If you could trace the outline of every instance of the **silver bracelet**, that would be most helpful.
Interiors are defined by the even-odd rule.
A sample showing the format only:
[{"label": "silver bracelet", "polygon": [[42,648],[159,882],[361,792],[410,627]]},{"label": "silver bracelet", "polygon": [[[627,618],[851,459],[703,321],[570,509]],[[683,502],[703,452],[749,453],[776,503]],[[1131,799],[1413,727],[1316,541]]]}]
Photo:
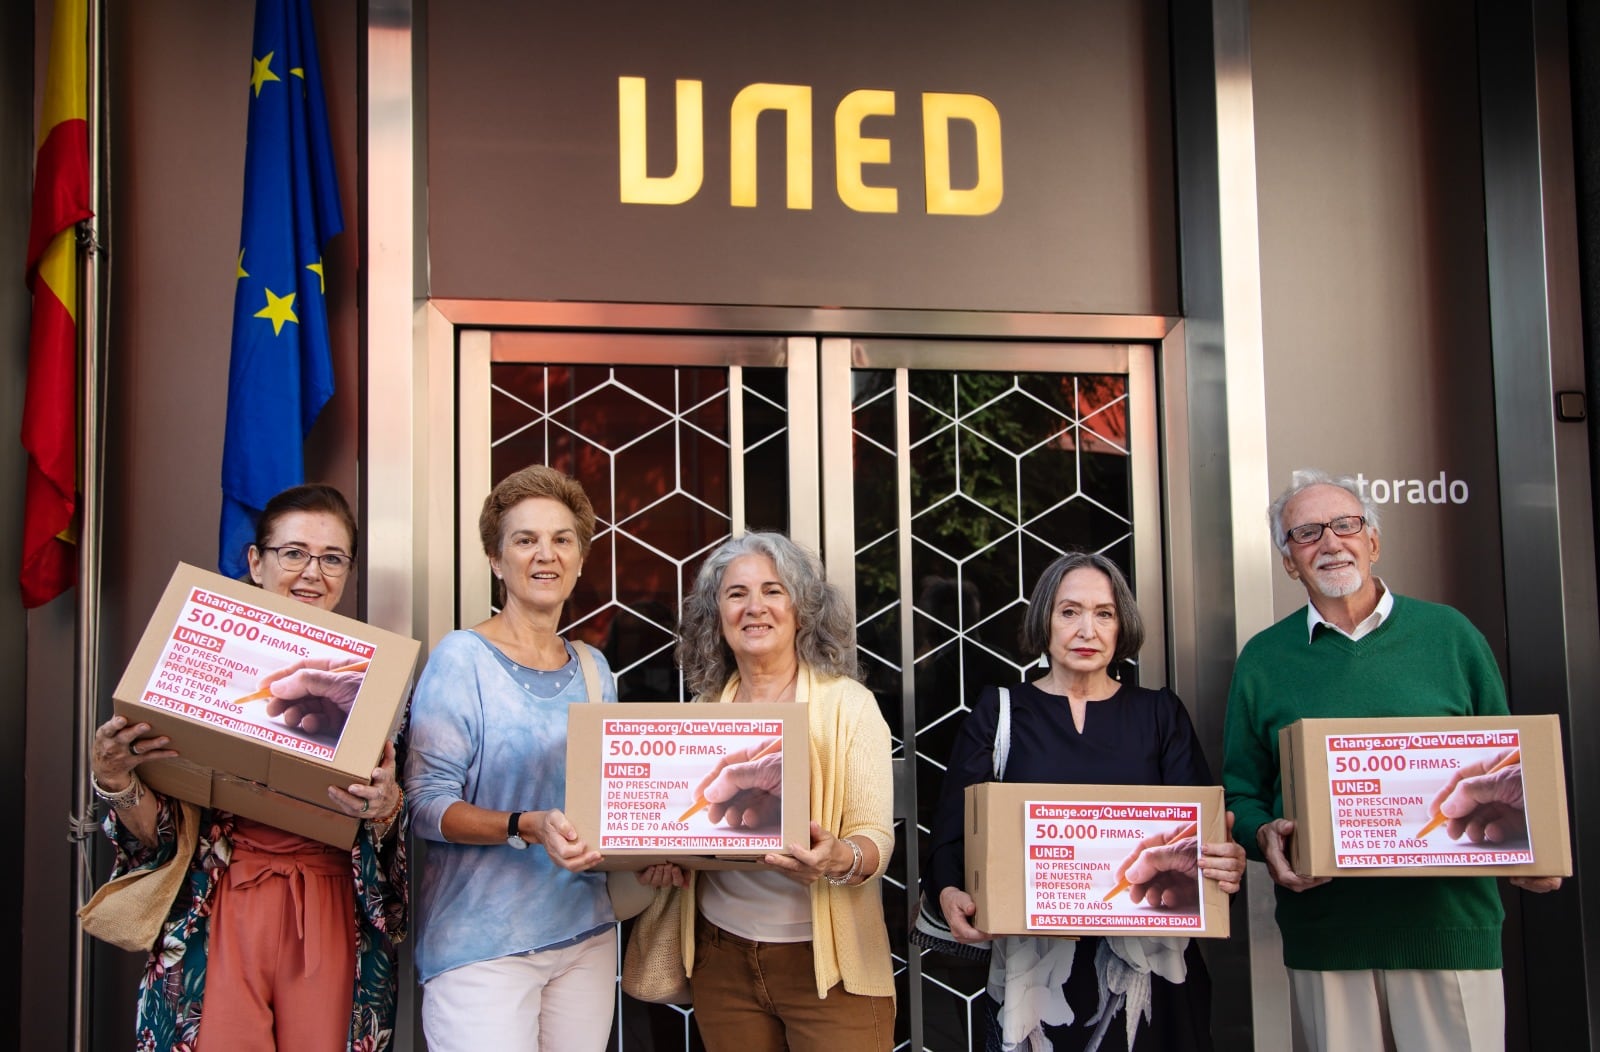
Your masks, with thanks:
[{"label": "silver bracelet", "polygon": [[835,877],[831,875],[825,875],[830,884],[836,886],[846,886],[851,884],[861,870],[863,862],[863,852],[858,843],[852,838],[847,837],[842,839],[852,849],[853,859],[851,866],[842,877]]},{"label": "silver bracelet", "polygon": [[142,782],[136,771],[130,771],[130,783],[123,790],[113,793],[102,788],[91,771],[90,779],[92,791],[96,797],[104,801],[112,808],[119,811],[133,808],[138,804],[142,796],[143,788]]}]

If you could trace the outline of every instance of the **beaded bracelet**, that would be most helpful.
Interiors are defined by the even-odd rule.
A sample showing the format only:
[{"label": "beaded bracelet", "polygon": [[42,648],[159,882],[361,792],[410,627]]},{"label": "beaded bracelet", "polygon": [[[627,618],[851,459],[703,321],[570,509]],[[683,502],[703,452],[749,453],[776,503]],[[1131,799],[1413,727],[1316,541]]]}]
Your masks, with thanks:
[{"label": "beaded bracelet", "polygon": [[143,784],[136,771],[130,771],[130,784],[121,791],[110,792],[101,787],[91,771],[90,778],[91,788],[95,796],[104,801],[113,809],[121,811],[136,807],[142,796]]},{"label": "beaded bracelet", "polygon": [[381,819],[368,819],[369,823],[375,828],[378,840],[384,839],[397,822],[403,812],[404,804],[404,787],[397,785],[397,790],[399,794],[396,805],[387,816]]},{"label": "beaded bracelet", "polygon": [[863,853],[859,844],[852,838],[847,837],[843,840],[852,849],[853,857],[851,866],[841,878],[826,874],[826,878],[831,885],[838,886],[846,886],[851,884],[861,870],[863,862]]}]

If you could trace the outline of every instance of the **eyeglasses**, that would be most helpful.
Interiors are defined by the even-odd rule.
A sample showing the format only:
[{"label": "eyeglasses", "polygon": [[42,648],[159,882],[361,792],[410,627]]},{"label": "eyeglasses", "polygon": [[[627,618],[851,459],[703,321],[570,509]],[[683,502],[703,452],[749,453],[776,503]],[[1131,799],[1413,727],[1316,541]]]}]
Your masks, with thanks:
[{"label": "eyeglasses", "polygon": [[292,573],[298,573],[304,570],[310,562],[314,560],[319,563],[322,574],[329,577],[339,577],[347,573],[353,562],[351,557],[338,553],[327,553],[320,555],[315,555],[303,549],[292,546],[276,546],[261,549],[274,554],[283,570]]},{"label": "eyeglasses", "polygon": [[1295,543],[1303,545],[1315,542],[1322,536],[1324,529],[1331,529],[1335,536],[1342,537],[1354,536],[1364,528],[1366,521],[1364,516],[1343,516],[1327,522],[1315,522],[1298,525],[1286,531],[1288,538]]}]

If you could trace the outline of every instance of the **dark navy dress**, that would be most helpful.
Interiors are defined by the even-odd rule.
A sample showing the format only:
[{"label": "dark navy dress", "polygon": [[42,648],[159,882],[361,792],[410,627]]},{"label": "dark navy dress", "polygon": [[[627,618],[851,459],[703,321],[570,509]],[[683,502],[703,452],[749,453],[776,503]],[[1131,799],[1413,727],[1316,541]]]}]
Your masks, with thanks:
[{"label": "dark navy dress", "polygon": [[[1004,778],[1005,782],[1159,785],[1215,785],[1186,709],[1171,691],[1122,686],[1112,698],[1089,703],[1082,733],[1074,725],[1068,700],[1025,683],[1011,687],[1011,742]],[[999,709],[997,688],[986,688],[957,736],[932,826],[930,856],[923,875],[923,892],[936,905],[941,888],[964,885],[963,799],[966,786],[992,780],[993,746]],[[1186,954],[1187,980],[1179,986],[1152,975],[1151,1019],[1140,1024],[1133,1052],[1210,1051],[1210,980],[1196,943],[1192,940]],[[1057,1052],[1082,1050],[1093,1029],[1084,1025],[1098,1008],[1098,984],[1093,963],[1100,939],[1091,937],[1081,939],[1065,991],[1075,1022],[1046,1030]],[[1101,1050],[1125,1050],[1126,1022],[1120,1012],[1103,1038]],[[986,995],[993,1030],[995,1004]]]}]

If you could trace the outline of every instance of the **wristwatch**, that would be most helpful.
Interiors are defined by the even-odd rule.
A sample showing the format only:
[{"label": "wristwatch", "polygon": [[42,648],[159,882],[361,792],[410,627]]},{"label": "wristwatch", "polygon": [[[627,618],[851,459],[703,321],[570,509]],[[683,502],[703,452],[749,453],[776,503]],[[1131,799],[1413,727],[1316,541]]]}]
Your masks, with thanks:
[{"label": "wristwatch", "polygon": [[528,847],[528,843],[520,834],[518,827],[521,815],[525,812],[511,812],[508,819],[506,843],[511,847],[518,850],[523,850]]}]

